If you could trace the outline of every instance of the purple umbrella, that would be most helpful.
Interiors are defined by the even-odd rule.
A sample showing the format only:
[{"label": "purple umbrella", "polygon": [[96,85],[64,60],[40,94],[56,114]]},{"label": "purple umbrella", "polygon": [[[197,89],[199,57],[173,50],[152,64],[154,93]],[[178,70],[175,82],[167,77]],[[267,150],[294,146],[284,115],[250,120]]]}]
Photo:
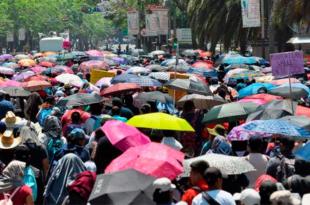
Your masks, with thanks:
[{"label": "purple umbrella", "polygon": [[120,64],[126,64],[126,60],[124,58],[118,57],[113,57],[112,59],[115,63]]},{"label": "purple umbrella", "polygon": [[243,125],[235,127],[231,130],[227,136],[227,139],[230,141],[245,141],[249,140],[252,136],[261,136],[263,138],[270,137],[273,135],[269,134],[258,132],[253,131],[245,130],[244,125],[246,124],[243,124]]},{"label": "purple umbrella", "polygon": [[2,54],[4,55],[0,55],[0,61],[10,60],[14,58],[12,55],[8,54]]},{"label": "purple umbrella", "polygon": [[0,74],[7,75],[14,75],[15,74],[15,70],[11,68],[0,66]]},{"label": "purple umbrella", "polygon": [[36,75],[33,71],[24,71],[26,72],[22,72],[18,74],[14,75],[12,79],[16,81],[20,81],[21,82],[30,77]]}]

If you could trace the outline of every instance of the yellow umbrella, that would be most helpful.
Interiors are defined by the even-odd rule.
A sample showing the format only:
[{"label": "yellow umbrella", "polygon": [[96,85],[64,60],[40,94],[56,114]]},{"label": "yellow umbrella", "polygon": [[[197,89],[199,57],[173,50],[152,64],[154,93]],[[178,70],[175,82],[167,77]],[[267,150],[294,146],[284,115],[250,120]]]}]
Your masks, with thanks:
[{"label": "yellow umbrella", "polygon": [[195,131],[191,125],[184,119],[171,115],[164,113],[156,112],[158,113],[154,113],[139,115],[135,116],[128,120],[127,123],[128,124],[135,127],[141,128],[145,128],[163,130],[187,131],[193,132]]},{"label": "yellow umbrella", "polygon": [[34,60],[30,59],[23,59],[19,61],[18,60],[18,64],[23,67],[32,67],[36,65],[36,62]]}]

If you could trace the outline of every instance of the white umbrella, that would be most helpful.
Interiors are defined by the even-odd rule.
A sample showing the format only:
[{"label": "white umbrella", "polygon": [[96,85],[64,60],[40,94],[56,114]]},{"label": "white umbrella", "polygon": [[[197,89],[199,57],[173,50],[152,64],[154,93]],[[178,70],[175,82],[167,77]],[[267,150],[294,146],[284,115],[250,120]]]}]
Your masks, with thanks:
[{"label": "white umbrella", "polygon": [[222,174],[229,175],[236,175],[253,171],[255,171],[255,169],[252,164],[243,157],[230,156],[219,154],[207,154],[201,156],[185,160],[183,163],[184,168],[184,172],[182,176],[186,177],[190,175],[190,169],[191,171],[190,164],[193,162],[201,160],[208,162],[209,166],[211,167],[215,167],[219,169],[222,173]]},{"label": "white umbrella", "polygon": [[62,83],[72,85],[70,86],[82,87],[84,83],[82,79],[78,76],[73,74],[69,74],[65,73],[67,74],[62,74],[57,76],[56,79],[57,81]]},{"label": "white umbrella", "polygon": [[170,73],[166,72],[153,72],[148,75],[148,76],[154,79],[165,81],[169,81],[170,79]]}]

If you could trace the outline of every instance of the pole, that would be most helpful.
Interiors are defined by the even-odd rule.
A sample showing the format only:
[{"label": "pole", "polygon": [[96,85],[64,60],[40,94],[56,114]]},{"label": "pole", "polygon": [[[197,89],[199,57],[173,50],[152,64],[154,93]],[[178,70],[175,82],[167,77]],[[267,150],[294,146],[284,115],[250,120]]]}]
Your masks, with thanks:
[{"label": "pole", "polygon": [[[176,47],[176,62],[174,72],[174,79],[176,79],[177,72],[177,68],[179,61],[179,45],[177,42]],[[174,99],[173,97],[174,101],[174,106],[176,106],[176,93],[175,88],[173,92],[174,94]]]},{"label": "pole", "polygon": [[294,109],[293,100],[292,95],[293,97],[292,92],[291,77],[291,75],[289,75],[289,89],[290,91],[291,105],[292,112],[293,116],[295,112]]}]

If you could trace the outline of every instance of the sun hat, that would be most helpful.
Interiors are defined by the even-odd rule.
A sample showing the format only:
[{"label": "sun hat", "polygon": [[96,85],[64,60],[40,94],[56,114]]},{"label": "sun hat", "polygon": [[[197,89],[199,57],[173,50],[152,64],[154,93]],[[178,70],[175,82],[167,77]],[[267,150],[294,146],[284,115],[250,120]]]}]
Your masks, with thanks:
[{"label": "sun hat", "polygon": [[163,178],[156,179],[153,183],[153,187],[154,187],[156,191],[156,189],[160,189],[160,192],[165,192],[174,190],[177,187],[173,184],[172,184],[171,180],[167,178],[163,177]]},{"label": "sun hat", "polygon": [[11,130],[7,130],[2,134],[0,136],[0,149],[11,149],[17,147],[20,143],[21,145],[22,140],[21,137],[14,138],[13,133],[13,131]]},{"label": "sun hat", "polygon": [[280,190],[282,191],[277,191],[271,194],[270,199],[272,205],[282,204],[283,205],[300,205],[300,200],[294,197],[293,196],[291,192],[287,190]]},{"label": "sun hat", "polygon": [[2,119],[3,123],[4,121],[7,127],[8,128],[12,129],[14,128],[16,124],[20,123],[22,120],[22,119],[14,114],[14,112],[10,111],[9,110],[6,114],[5,118]]},{"label": "sun hat", "polygon": [[218,124],[213,128],[207,128],[208,131],[210,135],[216,136],[220,135],[224,135],[222,134],[221,133],[221,132],[225,132],[226,130],[224,126],[219,124]]},{"label": "sun hat", "polygon": [[244,190],[243,190],[240,195],[240,200],[242,204],[247,205],[256,205],[260,204],[260,200],[261,200],[259,193],[253,189],[248,188]]}]

